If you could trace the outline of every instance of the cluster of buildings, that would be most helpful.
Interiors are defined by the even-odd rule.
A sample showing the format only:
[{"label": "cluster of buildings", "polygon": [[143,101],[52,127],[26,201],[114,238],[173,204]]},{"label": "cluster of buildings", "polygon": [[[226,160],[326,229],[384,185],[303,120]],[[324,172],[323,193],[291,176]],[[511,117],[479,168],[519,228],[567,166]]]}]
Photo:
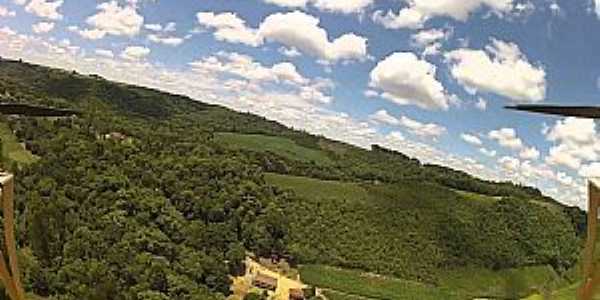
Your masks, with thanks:
[{"label": "cluster of buildings", "polygon": [[[269,291],[275,293],[278,288],[278,278],[273,277],[259,273],[257,273],[254,277],[251,284],[255,287]],[[289,300],[304,300],[306,299],[305,295],[304,290],[299,288],[295,289],[288,289]]]}]

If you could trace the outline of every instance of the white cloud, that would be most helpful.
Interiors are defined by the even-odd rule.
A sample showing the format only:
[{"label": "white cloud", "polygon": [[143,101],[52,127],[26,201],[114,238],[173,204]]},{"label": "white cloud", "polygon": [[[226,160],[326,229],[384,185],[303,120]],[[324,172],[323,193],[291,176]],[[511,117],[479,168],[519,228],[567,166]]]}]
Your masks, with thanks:
[{"label": "white cloud", "polygon": [[83,38],[91,40],[96,40],[104,38],[105,34],[106,36],[106,31],[101,30],[97,29],[82,29],[84,30],[79,30],[77,31]]},{"label": "white cloud", "polygon": [[599,19],[600,17],[600,0],[593,0],[593,3],[592,4],[594,8],[594,11],[598,17]]},{"label": "white cloud", "polygon": [[400,117],[400,125],[405,127],[409,129],[412,134],[418,136],[423,137],[436,138],[446,133],[447,129],[444,127],[437,124],[431,123],[422,123],[404,116]]},{"label": "white cloud", "polygon": [[397,52],[380,61],[370,74],[370,87],[374,89],[379,89],[383,91],[382,97],[400,105],[415,105],[427,109],[440,109],[447,110],[449,107],[449,99],[442,84],[436,78],[436,67],[424,60],[420,60],[417,56],[412,53],[406,52]]},{"label": "white cloud", "polygon": [[428,30],[422,30],[416,33],[411,36],[412,43],[414,46],[423,50],[422,55],[425,56],[430,56],[437,55],[441,52],[442,42],[447,40],[451,36],[452,32],[451,30],[437,29],[430,29]]},{"label": "white cloud", "polygon": [[332,41],[329,40],[327,31],[319,26],[320,20],[315,17],[298,11],[286,13],[277,13],[267,16],[257,29],[247,27],[245,20],[230,12],[218,14],[211,12],[201,12],[197,14],[198,22],[202,25],[215,30],[213,34],[217,40],[235,43],[240,43],[255,47],[262,45],[267,41],[277,42],[286,46],[319,58],[325,61],[332,62],[342,60],[365,59],[367,55],[367,39],[351,33],[345,34]]},{"label": "white cloud", "polygon": [[280,47],[278,50],[282,55],[293,58],[294,57],[298,57],[302,55],[299,51],[295,48]]},{"label": "white cloud", "polygon": [[7,8],[1,5],[0,6],[0,17],[14,17],[16,16],[16,12],[15,11],[11,11]]},{"label": "white cloud", "polygon": [[464,133],[462,134],[461,135],[461,139],[466,142],[472,145],[476,146],[480,146],[483,144],[481,140],[481,139],[474,135]]},{"label": "white cloud", "polygon": [[313,0],[313,5],[319,9],[325,11],[344,13],[346,14],[362,12],[364,9],[373,3],[373,0],[346,0],[342,1],[338,0]]},{"label": "white cloud", "polygon": [[517,137],[516,131],[512,128],[502,128],[502,129],[490,131],[488,135],[489,139],[495,140],[502,146],[514,150],[519,150],[523,148],[523,143],[521,139]]},{"label": "white cloud", "polygon": [[21,6],[26,4],[28,0],[13,0],[13,4],[14,3],[18,5],[22,5]]},{"label": "white cloud", "polygon": [[264,0],[264,2],[277,5],[279,6],[291,8],[304,8],[308,4],[309,0]]},{"label": "white cloud", "polygon": [[294,91],[298,96],[294,98],[306,103],[329,103],[332,99],[328,94],[333,85],[329,80],[319,78],[311,79],[302,76],[294,65],[288,62],[277,63],[270,67],[265,66],[260,63],[255,61],[252,57],[236,53],[230,53],[222,52],[215,56],[209,56],[197,61],[191,62],[190,65],[195,72],[207,76],[213,76],[217,73],[221,78],[229,80],[236,80],[248,89],[255,91],[259,91],[269,88],[285,91]]},{"label": "white cloud", "polygon": [[327,11],[331,12],[349,14],[362,12],[367,7],[373,3],[373,0],[342,0],[344,1],[336,0],[264,0],[264,2],[284,7],[293,8],[305,8],[310,3],[315,7],[323,11]]},{"label": "white cloud", "polygon": [[395,117],[391,115],[385,110],[380,110],[370,116],[369,118],[373,121],[380,123],[396,126],[400,124],[400,121]]},{"label": "white cloud", "polygon": [[395,126],[401,126],[407,129],[412,134],[416,136],[422,137],[435,138],[439,137],[447,132],[446,128],[437,124],[431,123],[423,123],[404,116],[397,118],[391,115],[385,110],[380,110],[375,113],[369,116],[369,119],[374,122],[384,124]]},{"label": "white cloud", "polygon": [[554,165],[561,165],[576,170],[585,162],[590,161],[594,161],[600,158],[600,137],[597,131],[595,120],[574,118],[570,117],[563,120],[557,121],[553,127],[548,129],[546,138],[556,144],[550,149],[549,154],[546,158],[547,163]]},{"label": "white cloud", "polygon": [[520,158],[526,160],[537,160],[540,156],[540,152],[534,147],[529,147],[522,149],[520,153],[519,154]]},{"label": "white cloud", "polygon": [[498,162],[502,168],[509,172],[518,172],[521,166],[521,162],[516,158],[507,156],[505,156],[498,159]]},{"label": "white cloud", "polygon": [[229,12],[218,14],[211,12],[199,12],[197,15],[197,21],[202,25],[206,27],[215,29],[214,35],[217,40],[233,43],[240,43],[255,47],[260,46],[263,42],[262,38],[258,35],[256,29],[249,28],[244,20],[240,18],[234,13]]},{"label": "white cloud", "polygon": [[112,58],[114,57],[114,53],[110,50],[102,49],[96,49],[94,53],[100,56],[108,58]]},{"label": "white cloud", "polygon": [[446,56],[451,65],[451,75],[470,92],[474,94],[478,91],[492,92],[509,98],[515,102],[539,102],[544,100],[546,93],[546,74],[543,68],[531,64],[521,52],[518,45],[493,39],[491,45],[487,46],[484,50],[460,49],[449,52]]},{"label": "white cloud", "polygon": [[269,16],[262,22],[259,28],[258,35],[266,40],[278,42],[289,47],[293,47],[300,51],[327,61],[349,60],[356,59],[365,59],[367,56],[367,39],[349,32],[331,41],[329,39],[327,31],[319,26],[320,20],[313,16],[298,11],[287,13],[276,13]]},{"label": "white cloud", "polygon": [[367,89],[369,90],[365,90],[363,94],[364,94],[365,97],[370,98],[374,98],[379,96],[379,93],[373,90]]},{"label": "white cloud", "polygon": [[556,2],[552,2],[551,4],[550,2],[549,8],[553,15],[558,16],[562,15],[562,8]]},{"label": "white cloud", "polygon": [[582,166],[579,172],[579,175],[586,178],[600,178],[600,162],[594,162],[587,165]]},{"label": "white cloud", "polygon": [[97,6],[98,12],[86,19],[86,23],[92,27],[92,29],[86,29],[81,32],[87,32],[87,37],[102,38],[107,34],[119,36],[129,36],[129,37],[137,35],[140,31],[144,22],[144,17],[139,14],[134,6],[120,6],[118,2],[113,0],[113,1],[101,3]]},{"label": "white cloud", "polygon": [[490,157],[495,157],[497,154],[497,152],[493,150],[491,150],[484,148],[480,148],[479,151],[484,155]]},{"label": "white cloud", "polygon": [[160,24],[145,24],[144,27],[145,28],[152,31],[162,31],[163,29],[162,25]]},{"label": "white cloud", "polygon": [[33,24],[32,27],[32,31],[39,34],[41,33],[45,33],[49,32],[54,29],[55,24],[52,22],[38,22],[40,23]]},{"label": "white cloud", "polygon": [[511,0],[470,0],[466,1],[446,0],[407,0],[408,6],[400,9],[398,13],[391,11],[384,12],[380,10],[375,12],[373,16],[374,21],[381,24],[387,28],[395,29],[404,28],[411,28],[413,29],[422,28],[426,22],[432,18],[446,16],[461,21],[465,22],[472,13],[484,7],[486,7],[496,14],[501,15],[511,12],[513,10],[515,1]]},{"label": "white cloud", "polygon": [[148,39],[153,42],[162,44],[170,46],[177,46],[183,43],[184,39],[182,38],[170,36],[163,36],[155,34],[148,34]]},{"label": "white cloud", "polygon": [[589,144],[594,142],[597,137],[596,125],[595,120],[570,117],[563,120],[557,121],[553,127],[549,131],[547,137],[550,141],[562,141],[577,145]]},{"label": "white cloud", "polygon": [[49,19],[54,20],[60,20],[64,17],[57,11],[62,5],[64,1],[62,0],[51,1],[43,0],[31,0],[25,8],[26,11],[40,17]]},{"label": "white cloud", "polygon": [[140,46],[128,46],[121,54],[121,58],[132,61],[137,61],[143,59],[150,54],[151,50],[148,48]]},{"label": "white cloud", "polygon": [[480,97],[474,106],[478,109],[482,111],[485,111],[487,108],[487,101],[484,99]]}]

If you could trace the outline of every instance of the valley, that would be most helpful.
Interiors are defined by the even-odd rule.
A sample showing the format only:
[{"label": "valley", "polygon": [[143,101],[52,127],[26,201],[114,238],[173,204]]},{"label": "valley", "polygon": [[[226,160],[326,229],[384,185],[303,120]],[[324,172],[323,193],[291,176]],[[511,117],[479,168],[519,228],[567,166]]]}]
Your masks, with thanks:
[{"label": "valley", "polygon": [[490,182],[446,167],[424,164],[397,151],[376,145],[365,149],[293,129],[255,115],[241,113],[188,98],[57,69],[6,60],[0,60],[0,92],[8,101],[79,110],[83,115],[63,120],[1,117],[3,166],[17,174],[17,233],[26,290],[44,299],[145,299],[221,300],[231,295],[232,279],[244,275],[247,252],[260,257],[284,257],[300,275],[302,282],[320,288],[328,299],[465,299],[482,298],[515,299],[547,294],[568,298],[577,282],[577,266],[585,229],[585,213],[577,208],[567,207],[542,194],[539,190],[506,182]]}]

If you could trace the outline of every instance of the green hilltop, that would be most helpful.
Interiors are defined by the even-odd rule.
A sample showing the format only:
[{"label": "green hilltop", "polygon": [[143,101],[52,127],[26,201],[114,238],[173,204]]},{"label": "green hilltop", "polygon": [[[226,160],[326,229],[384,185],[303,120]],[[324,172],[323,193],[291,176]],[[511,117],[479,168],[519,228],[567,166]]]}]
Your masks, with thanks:
[{"label": "green hilltop", "polygon": [[[534,188],[503,182],[490,182],[446,167],[424,164],[399,152],[375,145],[368,150],[289,128],[265,118],[142,87],[112,82],[95,75],[90,76],[14,61],[0,60],[0,100],[79,110],[83,115],[65,119],[40,119],[0,116],[4,166],[17,173],[17,235],[27,292],[51,299],[223,299],[230,294],[231,276],[239,274],[247,251],[266,257],[276,255],[289,258],[309,283],[325,288],[329,299],[413,299],[414,295],[427,293],[431,299],[461,299],[481,297],[516,298],[572,285],[585,231],[585,213],[577,208],[565,207]],[[364,273],[382,280],[378,289],[364,280]]]}]

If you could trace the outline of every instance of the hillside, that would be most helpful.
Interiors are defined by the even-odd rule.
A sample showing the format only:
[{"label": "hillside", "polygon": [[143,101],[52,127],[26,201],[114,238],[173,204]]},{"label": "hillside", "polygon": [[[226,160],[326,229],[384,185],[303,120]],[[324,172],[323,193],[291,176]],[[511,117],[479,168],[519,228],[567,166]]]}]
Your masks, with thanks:
[{"label": "hillside", "polygon": [[[3,130],[3,165],[17,174],[17,234],[24,267],[26,289],[40,296],[56,299],[222,299],[229,294],[230,276],[239,273],[246,250],[266,257],[274,254],[289,257],[294,264],[331,266],[375,273],[419,283],[414,288],[437,287],[441,293],[474,295],[491,292],[462,288],[449,292],[461,282],[448,280],[448,273],[469,268],[488,271],[537,266],[561,274],[575,265],[585,227],[585,214],[576,208],[565,207],[530,187],[485,181],[445,167],[425,165],[400,153],[374,145],[370,151],[291,129],[258,116],[233,111],[180,96],[108,81],[101,78],[17,62],[0,60],[0,101],[27,103],[80,110],[83,116],[67,119],[36,119],[1,116],[0,122],[13,130]],[[536,287],[526,286],[517,291],[525,295]],[[26,143],[28,152],[15,147],[17,141]]]}]

